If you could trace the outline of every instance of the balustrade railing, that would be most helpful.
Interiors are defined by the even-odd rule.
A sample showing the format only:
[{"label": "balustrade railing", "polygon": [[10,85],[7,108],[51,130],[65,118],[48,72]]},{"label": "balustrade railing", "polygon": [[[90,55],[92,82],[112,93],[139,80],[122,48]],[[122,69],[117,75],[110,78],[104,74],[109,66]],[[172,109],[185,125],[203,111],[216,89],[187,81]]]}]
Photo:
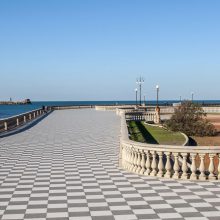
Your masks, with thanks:
[{"label": "balustrade railing", "polygon": [[38,109],[28,112],[22,114],[7,118],[0,119],[0,133],[7,132],[17,128],[24,125],[29,122],[34,120],[40,116],[47,113],[52,110],[49,108],[47,109]]},{"label": "balustrade railing", "polygon": [[122,115],[121,122],[120,158],[120,163],[123,168],[131,172],[143,175],[179,179],[202,180],[215,180],[220,179],[220,147],[215,146],[209,147],[211,146],[198,146],[194,147],[190,146],[182,146],[160,145],[155,145],[137,142],[133,141],[128,138],[128,130],[126,120],[128,116]]}]

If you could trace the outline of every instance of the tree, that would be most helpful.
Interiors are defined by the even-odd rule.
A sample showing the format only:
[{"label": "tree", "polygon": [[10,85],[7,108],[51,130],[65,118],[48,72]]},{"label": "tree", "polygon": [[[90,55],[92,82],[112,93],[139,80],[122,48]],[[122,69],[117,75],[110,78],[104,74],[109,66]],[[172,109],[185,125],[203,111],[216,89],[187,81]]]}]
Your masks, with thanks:
[{"label": "tree", "polygon": [[213,124],[210,123],[206,118],[206,114],[203,109],[199,104],[195,104],[189,101],[185,101],[177,108],[176,108],[174,113],[171,118],[171,119],[166,122],[166,127],[171,130],[174,131],[179,131],[184,133],[189,136],[212,136],[216,135],[217,132]]}]

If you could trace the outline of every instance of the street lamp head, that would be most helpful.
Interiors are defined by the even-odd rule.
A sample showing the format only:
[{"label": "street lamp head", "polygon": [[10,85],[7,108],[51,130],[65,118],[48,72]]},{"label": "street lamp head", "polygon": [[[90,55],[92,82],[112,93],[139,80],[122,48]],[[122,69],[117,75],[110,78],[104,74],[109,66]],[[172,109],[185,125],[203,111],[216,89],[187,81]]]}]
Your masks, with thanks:
[{"label": "street lamp head", "polygon": [[135,91],[136,92],[139,90],[136,88]]},{"label": "street lamp head", "polygon": [[159,85],[156,85],[156,89],[159,89]]}]

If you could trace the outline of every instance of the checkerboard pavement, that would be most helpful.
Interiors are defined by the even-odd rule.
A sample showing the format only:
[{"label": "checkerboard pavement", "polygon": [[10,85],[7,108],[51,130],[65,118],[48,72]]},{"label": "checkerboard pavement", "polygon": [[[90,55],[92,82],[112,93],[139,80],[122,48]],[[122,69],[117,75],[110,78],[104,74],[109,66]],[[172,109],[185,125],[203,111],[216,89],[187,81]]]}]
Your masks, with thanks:
[{"label": "checkerboard pavement", "polygon": [[179,181],[168,179],[160,179],[152,177],[140,176],[127,172],[118,168],[118,160],[120,120],[113,112],[100,112],[93,110],[66,110],[64,111],[55,111],[37,125],[26,131],[0,140],[0,219],[5,220],[35,219],[62,220],[68,219],[73,220],[113,220],[157,219],[216,220],[220,219],[220,182],[201,182]]}]

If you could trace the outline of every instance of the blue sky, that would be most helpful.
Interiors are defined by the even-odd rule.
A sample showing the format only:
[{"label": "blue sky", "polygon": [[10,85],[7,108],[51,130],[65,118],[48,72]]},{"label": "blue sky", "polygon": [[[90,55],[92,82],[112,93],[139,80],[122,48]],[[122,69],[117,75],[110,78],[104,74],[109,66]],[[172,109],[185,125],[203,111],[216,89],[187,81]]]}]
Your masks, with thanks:
[{"label": "blue sky", "polygon": [[155,99],[155,85],[160,84],[160,99],[179,99],[180,95],[186,99],[191,97],[191,92],[195,92],[195,99],[220,99],[220,0],[186,0],[182,1],[172,0],[56,0],[0,0],[0,101],[11,98],[16,99],[30,98],[34,100],[132,100],[135,96],[134,92],[136,78],[141,75],[145,78],[144,93],[148,99]]}]

